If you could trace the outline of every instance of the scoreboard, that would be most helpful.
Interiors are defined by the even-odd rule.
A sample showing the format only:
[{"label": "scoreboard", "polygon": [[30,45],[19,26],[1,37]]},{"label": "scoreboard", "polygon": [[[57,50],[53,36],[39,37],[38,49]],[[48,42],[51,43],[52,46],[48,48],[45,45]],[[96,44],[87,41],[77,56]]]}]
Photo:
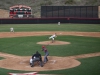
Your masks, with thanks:
[{"label": "scoreboard", "polygon": [[16,5],[9,8],[9,17],[12,18],[28,18],[32,17],[32,11],[31,7],[23,5]]}]

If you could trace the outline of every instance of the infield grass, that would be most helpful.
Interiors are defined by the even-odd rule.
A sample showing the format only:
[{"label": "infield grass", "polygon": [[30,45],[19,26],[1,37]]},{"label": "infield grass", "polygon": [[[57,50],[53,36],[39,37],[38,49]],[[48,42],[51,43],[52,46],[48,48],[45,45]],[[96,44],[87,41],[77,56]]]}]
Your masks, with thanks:
[{"label": "infield grass", "polygon": [[[100,38],[90,37],[74,36],[59,36],[58,35],[57,40],[69,42],[72,44],[64,45],[53,45],[53,46],[51,45],[47,46],[48,49],[50,53],[50,56],[68,56],[73,55],[84,54],[88,53],[99,52],[100,50]],[[37,51],[41,52],[43,56],[44,54],[41,50],[42,45],[37,45],[36,43],[42,40],[43,41],[48,41],[48,39],[45,39],[49,36],[30,36],[28,37],[24,37],[8,38],[1,38],[0,41],[1,41],[0,44],[0,52],[4,52],[17,55],[23,56],[28,55],[26,56],[30,55],[29,56],[36,52]]]}]

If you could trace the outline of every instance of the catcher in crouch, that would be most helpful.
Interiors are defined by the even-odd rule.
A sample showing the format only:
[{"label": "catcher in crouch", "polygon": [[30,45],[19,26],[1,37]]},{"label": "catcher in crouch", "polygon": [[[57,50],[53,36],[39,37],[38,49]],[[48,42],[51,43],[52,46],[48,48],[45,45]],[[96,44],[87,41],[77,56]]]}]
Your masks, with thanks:
[{"label": "catcher in crouch", "polygon": [[31,67],[33,67],[35,62],[39,62],[40,66],[43,67],[41,54],[40,54],[37,50],[35,54],[33,54],[33,55],[31,59],[30,58],[30,63]]},{"label": "catcher in crouch", "polygon": [[56,33],[54,34],[48,38],[51,39],[52,39],[52,44],[57,36]]}]

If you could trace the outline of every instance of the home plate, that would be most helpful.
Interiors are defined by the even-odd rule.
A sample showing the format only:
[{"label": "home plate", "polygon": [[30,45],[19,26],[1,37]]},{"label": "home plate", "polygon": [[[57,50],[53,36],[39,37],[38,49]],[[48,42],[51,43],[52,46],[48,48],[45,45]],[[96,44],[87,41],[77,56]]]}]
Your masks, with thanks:
[{"label": "home plate", "polygon": [[51,61],[50,64],[53,64],[57,61],[55,60],[49,60]]}]

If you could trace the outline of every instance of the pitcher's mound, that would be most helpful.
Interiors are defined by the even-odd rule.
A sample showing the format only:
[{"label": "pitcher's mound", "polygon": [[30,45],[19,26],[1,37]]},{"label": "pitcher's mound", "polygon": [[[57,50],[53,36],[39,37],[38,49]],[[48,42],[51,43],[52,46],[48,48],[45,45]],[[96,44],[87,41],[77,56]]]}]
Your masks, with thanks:
[{"label": "pitcher's mound", "polygon": [[46,45],[63,45],[70,44],[70,42],[58,41],[57,40],[52,43],[51,41],[47,41],[37,42],[37,44]]}]

